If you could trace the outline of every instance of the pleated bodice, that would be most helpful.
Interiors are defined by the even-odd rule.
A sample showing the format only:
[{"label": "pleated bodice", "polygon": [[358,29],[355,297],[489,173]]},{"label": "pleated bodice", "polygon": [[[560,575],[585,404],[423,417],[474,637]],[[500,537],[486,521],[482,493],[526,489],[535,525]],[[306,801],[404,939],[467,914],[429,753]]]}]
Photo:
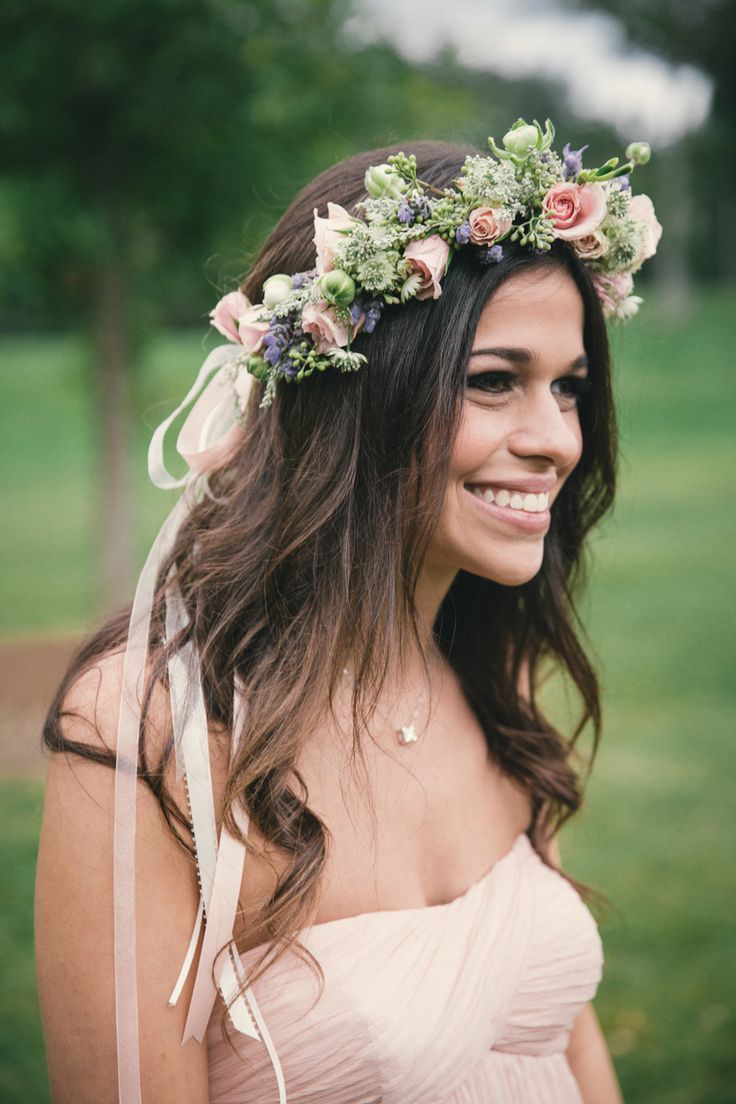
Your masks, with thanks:
[{"label": "pleated bodice", "polygon": [[[477,884],[449,904],[369,913],[318,924],[302,933],[301,940],[317,959],[325,976],[322,991],[312,968],[291,951],[252,986],[283,1068],[288,1104],[576,1104],[582,1100],[564,1054],[577,1012],[594,996],[602,970],[602,950],[595,922],[573,887],[539,858],[525,835],[520,835],[512,847]],[[270,1104],[279,1100],[271,1062],[259,1041],[231,1032],[234,1050],[222,1040],[218,1009],[208,1029],[211,1104]],[[262,952],[257,948],[240,956],[246,973]]]}]

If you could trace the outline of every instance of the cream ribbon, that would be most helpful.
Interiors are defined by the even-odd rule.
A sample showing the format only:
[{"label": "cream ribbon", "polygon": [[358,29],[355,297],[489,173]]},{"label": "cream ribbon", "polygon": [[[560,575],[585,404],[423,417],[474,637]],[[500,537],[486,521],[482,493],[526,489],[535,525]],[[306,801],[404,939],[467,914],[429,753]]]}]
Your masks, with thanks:
[{"label": "cream ribbon", "polygon": [[[184,494],[164,522],[147,556],[135,591],[124,658],[116,753],[113,864],[114,956],[119,1104],[141,1104],[136,965],[135,855],[138,745],[152,608],[161,567],[172,550],[181,524],[188,512],[197,478],[225,465],[245,432],[240,417],[254,379],[242,370],[233,382],[233,362],[243,351],[236,346],[220,346],[207,357],[185,399],[154,431],[148,455],[149,476],[162,489],[186,488]],[[287,1104],[281,1065],[252,991],[245,987],[245,973],[237,950],[231,944],[246,847],[222,827],[218,846],[211,773],[207,720],[196,645],[189,641],[170,659],[168,670],[177,777],[186,777],[200,877],[201,894],[189,944],[169,1004],[176,1004],[193,962],[202,923],[207,922],[182,1044],[192,1037],[202,1043],[216,995],[212,972],[220,949],[227,947],[217,968],[217,986],[228,1006],[231,1020],[238,1031],[264,1042],[278,1083],[280,1104]],[[191,402],[195,402],[179,434],[176,447],[190,469],[180,479],[170,474],[164,462],[164,438],[173,421]],[[187,623],[186,607],[173,586],[166,607],[166,637],[171,640]],[[244,840],[249,826],[244,813],[237,823]],[[235,753],[239,724],[234,723],[231,756]],[[240,716],[242,695],[238,695],[236,715]]]},{"label": "cream ribbon", "polygon": [[[245,431],[238,415],[245,407],[254,378],[244,370],[239,371],[233,386],[232,374],[233,362],[243,355],[242,347],[235,345],[223,345],[212,350],[201,367],[193,385],[183,400],[155,430],[150,441],[148,456],[148,473],[154,485],[163,490],[182,488],[191,478],[191,473],[202,474],[216,470],[226,464]],[[177,438],[177,450],[187,463],[190,470],[184,476],[175,477],[167,469],[164,458],[164,445],[167,432],[174,421],[194,401],[193,406]]]}]

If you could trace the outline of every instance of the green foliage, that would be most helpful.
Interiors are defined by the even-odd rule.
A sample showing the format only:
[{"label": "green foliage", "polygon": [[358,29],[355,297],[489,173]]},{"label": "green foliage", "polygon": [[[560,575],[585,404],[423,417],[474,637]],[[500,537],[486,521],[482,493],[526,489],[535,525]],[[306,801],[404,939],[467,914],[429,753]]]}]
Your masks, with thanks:
[{"label": "green foliage", "polygon": [[[541,96],[537,87],[510,88],[488,76],[463,72],[449,56],[419,70],[411,67],[386,46],[358,47],[346,38],[343,27],[350,0],[103,0],[10,0],[0,8],[3,79],[0,89],[0,144],[4,153],[0,182],[0,317],[13,327],[85,323],[95,310],[101,266],[114,264],[125,273],[124,286],[141,329],[171,317],[195,320],[218,297],[207,282],[220,287],[245,272],[249,258],[300,186],[332,163],[361,149],[418,136],[484,140],[490,130],[504,127],[520,105],[535,108]],[[548,110],[555,97],[548,91],[544,97]]]}]

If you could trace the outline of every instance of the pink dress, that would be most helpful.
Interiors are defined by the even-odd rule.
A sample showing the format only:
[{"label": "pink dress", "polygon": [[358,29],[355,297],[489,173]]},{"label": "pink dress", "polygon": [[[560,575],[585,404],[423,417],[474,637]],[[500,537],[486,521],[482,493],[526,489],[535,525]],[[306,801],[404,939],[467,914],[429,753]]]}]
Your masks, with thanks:
[{"label": "pink dress", "polygon": [[[572,886],[540,860],[525,834],[518,837],[513,846],[478,883],[449,904],[363,914],[311,926],[300,938],[322,965],[325,986],[320,997],[314,971],[291,951],[252,986],[282,1067],[288,1104],[580,1104],[581,1097],[565,1055],[571,1027],[579,1011],[594,995],[603,969],[601,945],[594,920]],[[262,1042],[230,1030],[234,1050],[222,1041],[218,1007],[207,1030],[211,1104],[277,1104],[279,1095],[272,1063]],[[240,956],[246,972],[260,952],[256,949]]]}]

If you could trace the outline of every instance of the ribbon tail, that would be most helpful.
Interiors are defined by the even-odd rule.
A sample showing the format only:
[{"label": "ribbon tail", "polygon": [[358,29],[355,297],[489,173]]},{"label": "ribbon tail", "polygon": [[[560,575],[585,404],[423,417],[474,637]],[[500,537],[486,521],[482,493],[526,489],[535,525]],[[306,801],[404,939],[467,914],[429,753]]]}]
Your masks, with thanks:
[{"label": "ribbon tail", "polygon": [[187,950],[176,983],[168,1001],[168,1007],[174,1007],[178,1001],[191,968],[204,916],[203,902],[200,896],[192,932]]},{"label": "ribbon tail", "polygon": [[223,827],[221,833],[212,893],[208,910],[205,933],[187,1020],[181,1045],[193,1037],[199,1042],[203,1041],[216,997],[216,991],[213,973],[217,954],[231,942],[245,858],[245,847],[241,840],[236,839]]},{"label": "ribbon tail", "polygon": [[156,583],[161,564],[170,551],[181,523],[188,511],[188,504],[183,496],[165,521],[149,553],[139,579],[134,598],[124,659],[117,737],[114,802],[113,887],[114,954],[118,1080],[120,1104],[140,1104],[141,1099],[136,966],[135,851],[138,745],[141,716],[140,693],[145,673],[151,615]]}]

